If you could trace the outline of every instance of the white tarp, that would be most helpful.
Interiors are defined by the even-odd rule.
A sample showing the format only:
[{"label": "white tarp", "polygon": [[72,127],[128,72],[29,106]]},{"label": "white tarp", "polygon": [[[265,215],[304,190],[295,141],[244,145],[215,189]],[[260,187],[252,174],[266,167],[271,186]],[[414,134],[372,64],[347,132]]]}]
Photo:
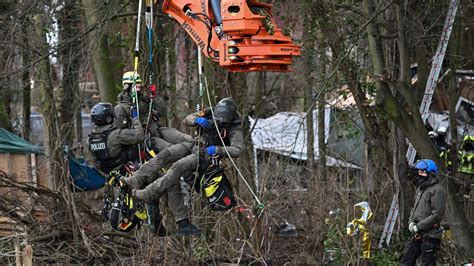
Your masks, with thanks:
[{"label": "white tarp", "polygon": [[[251,134],[254,147],[256,149],[274,152],[300,160],[307,160],[307,121],[305,113],[282,112],[265,119],[254,119],[249,117],[251,129],[253,129]],[[338,160],[332,157],[326,157],[328,167],[329,166],[347,167],[361,169],[359,166]],[[314,146],[315,154],[315,159],[319,160],[319,149],[317,137],[317,109],[313,113],[314,120],[313,125],[315,136]],[[330,108],[326,108],[325,115],[325,142],[327,142],[329,136]]]}]

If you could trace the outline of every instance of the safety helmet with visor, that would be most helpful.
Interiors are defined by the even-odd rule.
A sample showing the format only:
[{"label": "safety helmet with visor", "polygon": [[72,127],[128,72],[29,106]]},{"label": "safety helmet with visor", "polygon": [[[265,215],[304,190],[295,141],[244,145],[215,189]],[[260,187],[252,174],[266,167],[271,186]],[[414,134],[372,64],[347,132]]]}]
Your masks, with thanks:
[{"label": "safety helmet with visor", "polygon": [[415,169],[419,170],[418,171],[418,175],[421,176],[426,176],[430,175],[435,176],[438,174],[438,168],[435,162],[429,159],[421,159],[423,160],[419,160],[415,165]]},{"label": "safety helmet with visor", "polygon": [[114,121],[115,116],[114,111],[112,104],[103,102],[101,102],[94,105],[94,106],[91,110],[90,116],[92,121],[95,125],[100,126],[110,124]]},{"label": "safety helmet with visor", "polygon": [[131,88],[134,83],[138,91],[140,91],[142,81],[138,73],[131,71],[129,71],[124,73],[122,79],[123,91],[131,92],[130,91]]},{"label": "safety helmet with visor", "polygon": [[235,103],[232,99],[228,97],[223,99],[218,102],[213,111],[213,117],[217,124],[221,126],[225,126],[230,124],[234,119],[236,113],[237,107]]}]

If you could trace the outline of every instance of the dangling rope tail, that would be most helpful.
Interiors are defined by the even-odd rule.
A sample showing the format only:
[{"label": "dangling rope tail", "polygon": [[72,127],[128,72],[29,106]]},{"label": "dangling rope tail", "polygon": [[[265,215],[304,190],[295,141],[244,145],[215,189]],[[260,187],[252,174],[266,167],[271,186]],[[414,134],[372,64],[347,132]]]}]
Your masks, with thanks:
[{"label": "dangling rope tail", "polygon": [[[202,56],[200,47],[197,47],[198,59],[198,67],[199,89],[199,98],[196,104],[196,113],[197,111],[199,115],[204,115],[204,104],[203,100],[204,92],[204,88],[203,81],[204,83],[206,77],[203,74]],[[201,144],[198,140],[197,144],[198,146],[198,155],[196,167],[195,171],[196,173],[199,171],[200,165],[200,160],[199,160],[201,149]],[[195,186],[198,179],[197,175],[193,182],[193,186]],[[200,138],[201,130],[198,130],[199,134],[198,139]]]},{"label": "dangling rope tail", "polygon": [[[141,16],[142,4],[142,0],[139,0],[138,15],[137,27],[134,54],[134,72],[133,83],[132,90],[133,88],[132,103],[136,106],[137,116],[139,120],[139,116],[140,118],[139,107],[138,94],[136,86],[136,80],[138,76],[138,68],[139,46],[140,32]],[[141,153],[141,148],[139,143],[138,146],[139,158],[140,164],[142,164]]]},{"label": "dangling rope tail", "polygon": [[[149,49],[148,64],[149,62],[148,73],[148,80],[149,84],[148,91],[148,95],[150,99],[148,113],[147,121],[145,130],[145,134],[149,133],[148,131],[152,115],[153,101],[156,96],[156,87],[153,80],[154,79],[153,56],[153,0],[146,0],[146,11],[145,16],[147,29],[147,33]],[[145,149],[147,148],[145,144]]]}]

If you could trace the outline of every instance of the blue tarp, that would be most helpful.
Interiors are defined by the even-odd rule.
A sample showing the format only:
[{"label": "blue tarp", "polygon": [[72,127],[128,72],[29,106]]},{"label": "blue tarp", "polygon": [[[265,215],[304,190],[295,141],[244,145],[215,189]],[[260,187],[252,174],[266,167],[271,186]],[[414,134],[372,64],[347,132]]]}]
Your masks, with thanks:
[{"label": "blue tarp", "polygon": [[18,136],[8,131],[3,128],[0,128],[0,152],[5,153],[10,153],[33,154],[41,154],[42,152],[41,147],[32,144]]},{"label": "blue tarp", "polygon": [[92,166],[88,165],[86,161],[82,162],[76,159],[70,151],[67,155],[70,175],[72,177],[75,188],[81,191],[93,191],[98,189],[104,186],[107,179],[102,175],[94,168]]}]

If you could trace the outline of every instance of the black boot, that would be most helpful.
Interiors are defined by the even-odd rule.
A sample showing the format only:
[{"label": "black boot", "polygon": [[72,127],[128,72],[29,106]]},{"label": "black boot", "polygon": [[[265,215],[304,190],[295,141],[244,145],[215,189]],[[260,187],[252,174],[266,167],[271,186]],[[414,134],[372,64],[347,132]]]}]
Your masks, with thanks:
[{"label": "black boot", "polygon": [[178,229],[177,234],[180,236],[196,235],[200,235],[202,232],[202,230],[197,227],[189,222],[189,219],[183,219],[185,220],[178,221]]}]

